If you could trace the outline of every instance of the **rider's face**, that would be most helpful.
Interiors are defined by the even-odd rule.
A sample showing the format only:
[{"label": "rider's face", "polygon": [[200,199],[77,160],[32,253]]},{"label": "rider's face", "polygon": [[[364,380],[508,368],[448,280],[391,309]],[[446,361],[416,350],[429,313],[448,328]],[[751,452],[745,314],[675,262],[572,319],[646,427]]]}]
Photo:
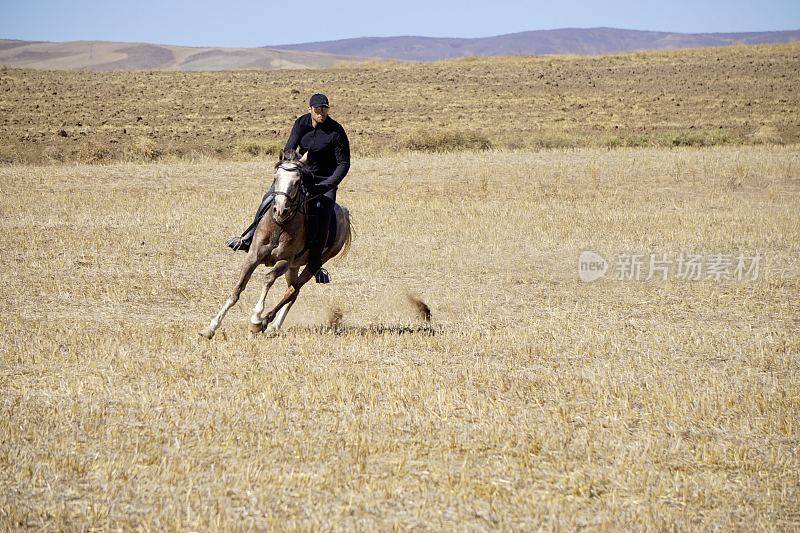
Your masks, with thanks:
[{"label": "rider's face", "polygon": [[310,107],[310,112],[313,120],[317,123],[321,123],[325,121],[328,115],[329,107]]}]

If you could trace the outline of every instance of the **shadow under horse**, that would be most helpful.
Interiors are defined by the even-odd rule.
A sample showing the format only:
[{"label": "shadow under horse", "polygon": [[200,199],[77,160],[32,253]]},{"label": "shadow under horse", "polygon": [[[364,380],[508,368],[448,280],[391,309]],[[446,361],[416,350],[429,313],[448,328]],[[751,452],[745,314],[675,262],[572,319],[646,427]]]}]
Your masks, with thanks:
[{"label": "shadow under horse", "polygon": [[[262,264],[270,267],[263,289],[253,309],[250,320],[250,330],[254,333],[279,329],[292,305],[296,300],[300,290],[314,275],[307,266],[309,251],[306,245],[307,224],[305,214],[305,207],[309,199],[301,180],[301,173],[308,154],[299,159],[295,152],[289,152],[276,166],[273,185],[275,196],[272,206],[259,222],[240,274],[232,292],[210,324],[200,335],[209,339],[213,338],[229,309],[236,304],[256,268]],[[336,203],[333,212],[334,232],[329,236],[322,254],[322,265],[334,256],[347,254],[352,238],[350,215],[348,209]],[[274,308],[265,313],[265,301],[270,288],[282,274],[287,282],[287,290]],[[300,268],[305,266],[301,274]]]}]

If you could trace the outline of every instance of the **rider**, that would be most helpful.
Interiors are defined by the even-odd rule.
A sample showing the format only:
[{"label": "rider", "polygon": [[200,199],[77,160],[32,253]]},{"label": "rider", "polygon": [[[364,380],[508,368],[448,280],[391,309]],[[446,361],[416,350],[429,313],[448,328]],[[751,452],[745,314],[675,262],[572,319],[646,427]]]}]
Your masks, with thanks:
[{"label": "rider", "polygon": [[[309,113],[299,117],[294,124],[283,152],[299,150],[302,154],[309,153],[302,177],[310,199],[307,208],[309,226],[307,234],[309,253],[308,267],[310,272],[319,273],[322,264],[321,257],[327,237],[328,226],[336,199],[337,187],[347,174],[350,164],[349,140],[342,126],[328,115],[329,101],[325,95],[317,93],[311,96],[309,103]],[[234,250],[248,250],[256,227],[272,200],[273,191],[271,187],[262,200],[253,223],[240,238],[231,239],[227,244]],[[328,276],[317,275],[317,281],[325,282]]]}]

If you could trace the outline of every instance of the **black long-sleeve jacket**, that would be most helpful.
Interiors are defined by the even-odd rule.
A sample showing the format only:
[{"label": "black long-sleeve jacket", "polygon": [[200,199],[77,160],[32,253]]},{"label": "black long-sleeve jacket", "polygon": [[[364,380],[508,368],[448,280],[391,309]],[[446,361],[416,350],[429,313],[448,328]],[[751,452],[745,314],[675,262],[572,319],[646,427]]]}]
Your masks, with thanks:
[{"label": "black long-sleeve jacket", "polygon": [[285,147],[288,151],[300,148],[301,153],[308,153],[306,168],[314,177],[314,184],[312,194],[322,194],[335,201],[337,188],[348,172],[350,165],[350,151],[348,138],[342,126],[337,122],[329,117],[314,128],[312,124],[311,113],[299,117],[295,122]]}]

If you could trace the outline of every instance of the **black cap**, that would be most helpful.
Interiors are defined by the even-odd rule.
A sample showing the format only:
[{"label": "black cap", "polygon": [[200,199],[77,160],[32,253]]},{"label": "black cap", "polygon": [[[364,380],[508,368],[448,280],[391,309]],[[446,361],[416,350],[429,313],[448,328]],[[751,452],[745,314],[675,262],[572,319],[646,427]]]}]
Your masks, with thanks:
[{"label": "black cap", "polygon": [[324,94],[318,93],[311,96],[309,103],[310,107],[329,107],[329,102],[327,97]]}]

